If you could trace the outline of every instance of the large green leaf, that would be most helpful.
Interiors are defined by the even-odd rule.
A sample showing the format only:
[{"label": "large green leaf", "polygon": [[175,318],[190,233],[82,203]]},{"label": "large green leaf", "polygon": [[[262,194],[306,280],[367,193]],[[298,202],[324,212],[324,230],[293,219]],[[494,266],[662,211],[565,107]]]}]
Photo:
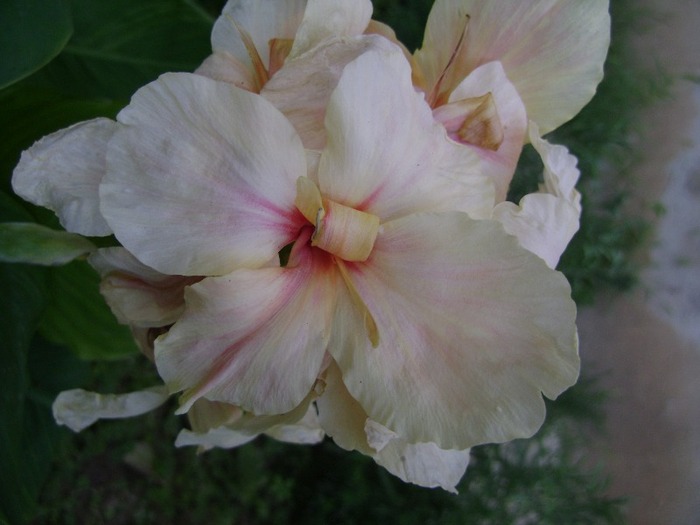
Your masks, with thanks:
[{"label": "large green leaf", "polygon": [[64,264],[77,258],[88,254],[96,249],[95,245],[87,239],[77,234],[51,229],[35,223],[19,222],[0,223],[0,262],[18,262],[43,265],[47,266]]},{"label": "large green leaf", "polygon": [[41,332],[49,341],[67,346],[83,359],[116,359],[139,352],[128,328],[118,323],[99,292],[99,275],[84,261],[75,261],[65,266],[52,269],[50,285],[50,301],[41,325]]},{"label": "large green leaf", "polygon": [[74,35],[59,57],[42,71],[41,78],[75,96],[104,96],[126,100],[140,87],[153,80],[163,73],[173,71],[193,71],[210,52],[210,33],[214,18],[191,0],[113,0],[107,1],[73,0]]},{"label": "large green leaf", "polygon": [[0,58],[0,89],[27,76],[45,65],[61,51],[71,35],[72,27],[68,0],[1,0],[0,5]]}]

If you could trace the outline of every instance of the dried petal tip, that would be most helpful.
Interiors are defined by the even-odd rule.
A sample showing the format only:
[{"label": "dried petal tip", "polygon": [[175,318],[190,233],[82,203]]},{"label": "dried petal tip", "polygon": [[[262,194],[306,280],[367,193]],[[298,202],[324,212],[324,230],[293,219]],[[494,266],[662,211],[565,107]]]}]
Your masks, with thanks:
[{"label": "dried petal tip", "polygon": [[504,139],[504,130],[495,105],[493,95],[489,92],[482,96],[469,99],[463,101],[469,108],[465,119],[461,126],[457,131],[457,135],[461,141],[494,151],[498,150]]}]

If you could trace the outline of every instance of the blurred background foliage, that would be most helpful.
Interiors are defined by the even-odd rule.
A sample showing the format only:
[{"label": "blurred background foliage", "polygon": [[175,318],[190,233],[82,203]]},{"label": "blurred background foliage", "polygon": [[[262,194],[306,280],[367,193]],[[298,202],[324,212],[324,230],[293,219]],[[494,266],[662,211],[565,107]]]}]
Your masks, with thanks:
[{"label": "blurred background foliage", "polygon": [[[150,364],[138,354],[127,329],[118,325],[98,293],[98,276],[80,260],[58,269],[1,263],[0,349],[0,523],[102,524],[195,523],[227,524],[346,523],[606,524],[622,521],[622,502],[605,497],[605,478],[581,459],[580,448],[590,430],[600,427],[601,394],[590,381],[582,381],[549,407],[548,421],[535,439],[476,448],[458,496],[404,484],[359,454],[344,452],[328,442],[313,447],[289,446],[265,438],[233,451],[216,450],[197,457],[192,449],[176,450],[171,443],[185,421],[172,415],[171,405],[135,420],[102,422],[76,436],[54,424],[49,407],[59,390],[80,387],[106,392],[124,392],[158,382]],[[2,0],[0,14],[0,221],[33,221],[59,229],[52,213],[25,203],[11,193],[10,176],[21,152],[40,137],[76,122],[100,116],[114,117],[136,89],[167,71],[192,71],[210,51],[209,33],[224,0]],[[641,71],[627,45],[627,36],[649,18],[630,0],[612,0],[613,42],[600,92],[580,115],[550,136],[551,141],[567,145],[580,159],[584,208],[581,229],[562,259],[561,269],[571,281],[578,304],[590,302],[602,289],[626,289],[635,283],[634,249],[643,241],[649,225],[625,207],[626,172],[636,158],[631,142],[639,109],[665,94],[669,80],[657,71]],[[375,17],[389,23],[411,50],[419,45],[431,0],[375,0]],[[542,167],[530,148],[525,150],[510,196],[513,201],[536,187]]]}]

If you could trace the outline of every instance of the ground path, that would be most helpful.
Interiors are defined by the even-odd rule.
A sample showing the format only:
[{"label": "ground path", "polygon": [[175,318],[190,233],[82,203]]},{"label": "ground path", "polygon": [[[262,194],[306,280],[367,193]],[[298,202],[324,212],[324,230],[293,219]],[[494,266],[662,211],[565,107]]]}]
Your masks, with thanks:
[{"label": "ground path", "polygon": [[[602,297],[594,307],[580,311],[579,321],[584,372],[601,374],[602,385],[612,394],[608,406],[608,434],[592,447],[593,462],[603,460],[612,476],[611,494],[629,496],[629,520],[631,525],[700,525],[700,84],[681,79],[675,82],[672,101],[663,101],[645,113],[641,122],[644,130],[638,146],[645,156],[635,168],[634,205],[645,206],[655,201],[665,206],[666,213],[655,222],[655,237],[644,256],[647,262],[640,287],[633,293],[620,297]],[[640,0],[662,16],[649,32],[638,37],[637,47],[642,56],[655,57],[667,71],[677,76],[694,75],[700,79],[700,0]]]}]

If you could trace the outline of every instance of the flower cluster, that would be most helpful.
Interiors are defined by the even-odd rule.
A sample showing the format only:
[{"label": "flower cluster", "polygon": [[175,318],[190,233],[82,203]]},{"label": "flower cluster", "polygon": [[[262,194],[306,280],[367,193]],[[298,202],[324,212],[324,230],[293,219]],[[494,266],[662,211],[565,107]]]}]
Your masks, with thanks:
[{"label": "flower cluster", "polygon": [[[139,90],[116,118],[83,122],[42,139],[24,153],[13,175],[14,191],[29,201],[54,209],[66,230],[86,236],[115,236],[121,246],[96,250],[88,259],[102,277],[101,291],[118,319],[130,326],[144,353],[153,361],[166,386],[111,397],[77,390],[61,393],[53,408],[57,419],[78,431],[101,417],[126,417],[152,409],[173,393],[180,393],[178,411],[190,420],[175,444],[207,448],[239,446],[263,433],[289,442],[313,443],[328,435],[342,448],[360,451],[405,481],[453,490],[466,469],[471,446],[533,435],[544,419],[543,394],[552,399],[576,381],[579,369],[574,306],[567,281],[554,267],[577,228],[580,214],[576,158],[540,137],[573,117],[596,91],[609,41],[608,0],[437,0],[429,16],[422,48],[411,54],[387,26],[373,20],[370,0],[230,0],[212,30],[213,54],[193,73],[168,73]],[[522,148],[529,141],[540,154],[545,166],[540,190],[513,204],[505,199]]]}]

